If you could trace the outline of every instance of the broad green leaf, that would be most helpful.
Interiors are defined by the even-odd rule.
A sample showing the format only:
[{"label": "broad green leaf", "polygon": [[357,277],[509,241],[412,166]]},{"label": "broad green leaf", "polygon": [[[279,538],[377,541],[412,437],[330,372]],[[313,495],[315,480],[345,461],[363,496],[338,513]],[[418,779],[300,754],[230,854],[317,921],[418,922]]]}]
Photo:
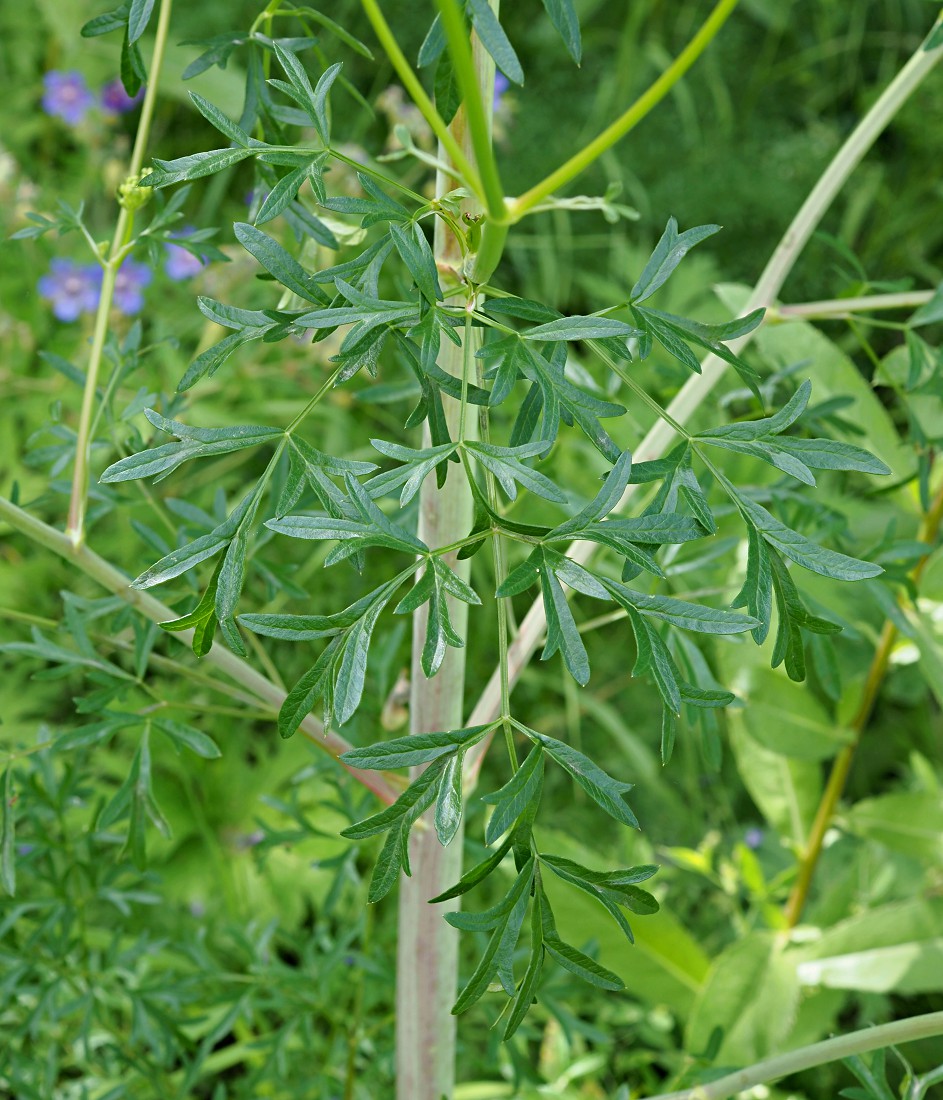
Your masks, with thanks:
[{"label": "broad green leaf", "polygon": [[749,665],[737,681],[737,688],[746,705],[737,719],[749,735],[767,750],[797,759],[817,761],[831,758],[852,739],[851,731],[837,723],[811,692],[796,686],[780,674],[767,668]]},{"label": "broad green leaf", "polygon": [[890,849],[938,865],[943,858],[943,806],[938,792],[891,792],[857,802],[848,812],[845,818],[849,829],[856,834],[878,842]]},{"label": "broad green leaf", "polygon": [[799,963],[797,970],[799,981],[808,986],[889,994],[901,996],[936,992],[943,984],[943,936],[932,939],[911,941],[840,955],[823,957]]},{"label": "broad green leaf", "polygon": [[524,84],[524,74],[516,53],[493,10],[487,0],[468,0],[471,17],[475,30],[485,49],[490,55],[498,68],[513,82],[519,85]]},{"label": "broad green leaf", "polygon": [[689,250],[701,241],[720,231],[721,225],[707,225],[694,228],[679,234],[676,220],[670,217],[665,230],[641,275],[632,290],[630,296],[633,303],[644,301],[663,285],[680,263]]},{"label": "broad green leaf", "polygon": [[[749,794],[770,826],[799,850],[803,849],[817,809],[822,790],[821,763],[787,757],[764,748],[745,731],[743,721],[744,711],[732,710],[727,717],[729,743],[741,778]],[[732,679],[736,671],[734,666],[728,673]],[[754,659],[758,662],[763,658],[758,656]]]},{"label": "broad green leaf", "polygon": [[781,1049],[793,1026],[799,1002],[799,985],[794,966],[783,950],[784,946],[775,933],[755,931],[730,946],[715,960],[686,1030],[686,1049],[704,1051],[715,1028],[723,1028],[723,1039],[716,1059],[719,1065],[747,1064],[762,1059]]},{"label": "broad green leaf", "polygon": [[909,326],[916,327],[936,323],[943,319],[943,283],[936,289],[931,299],[918,308],[909,320]]},{"label": "broad green leaf", "polygon": [[347,764],[361,769],[388,770],[425,764],[444,755],[452,754],[459,750],[465,750],[482,739],[487,732],[494,728],[494,724],[488,724],[435,733],[412,735],[348,751],[340,758]]},{"label": "broad green leaf", "polygon": [[524,731],[530,739],[541,744],[545,750],[601,808],[622,823],[633,828],[639,828],[637,820],[622,797],[634,786],[616,780],[585,755],[567,744],[533,730]]}]

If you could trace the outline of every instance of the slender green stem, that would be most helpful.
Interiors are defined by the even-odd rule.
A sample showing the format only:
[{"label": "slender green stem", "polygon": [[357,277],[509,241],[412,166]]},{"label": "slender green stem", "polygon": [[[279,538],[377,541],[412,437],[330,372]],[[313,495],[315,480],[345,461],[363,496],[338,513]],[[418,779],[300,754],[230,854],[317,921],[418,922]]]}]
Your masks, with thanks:
[{"label": "slender green stem", "polygon": [[[92,338],[76,440],[76,452],[66,530],[66,534],[73,546],[80,547],[85,537],[85,520],[88,494],[89,462],[97,385],[109,324],[109,315],[113,301],[116,281],[121,262],[127,254],[133,222],[133,204],[130,196],[123,196],[107,260],[103,264],[103,278]],[[158,86],[169,30],[172,0],[161,0],[159,11],[149,77],[139,120],[128,173],[127,182],[133,187],[140,175],[151,127]]]},{"label": "slender green stem", "polygon": [[465,182],[473,192],[483,198],[483,187],[479,175],[431,101],[403,53],[382,13],[377,0],[361,0],[362,6],[384,50],[407,91],[435,134],[447,156],[462,175]]},{"label": "slender green stem", "polygon": [[461,90],[467,128],[474,152],[475,160],[480,176],[484,202],[489,218],[500,223],[506,216],[505,198],[498,171],[491,138],[491,124],[483,102],[484,95],[490,96],[490,92],[480,86],[479,75],[472,53],[461,9],[451,0],[436,0],[452,63]]},{"label": "slender green stem", "polygon": [[[84,545],[76,546],[69,536],[42,522],[4,498],[0,498],[0,518],[41,546],[63,558],[113,594],[118,595],[146,618],[158,624],[179,617],[177,613],[147,593],[130,587],[130,578]],[[279,709],[287,695],[245,661],[221,645],[214,645],[202,660],[230,676],[236,683],[254,693],[257,698]],[[336,759],[352,747],[345,739],[323,727],[312,715],[308,715],[300,728],[311,741]],[[388,804],[396,800],[403,789],[396,784],[391,783],[375,772],[363,771],[343,765],[355,778]],[[192,639],[192,629],[172,634],[175,639],[189,646]]]},{"label": "slender green stem", "polygon": [[714,9],[688,45],[663,74],[612,124],[561,166],[518,198],[509,203],[509,217],[516,222],[551,194],[577,177],[640,122],[668,93],[679,81],[710,43],[736,6],[739,0],[719,0]]},{"label": "slender green stem", "polygon": [[[846,180],[907,99],[943,57],[943,49],[926,50],[922,43],[840,148],[786,230],[743,309],[743,316],[755,308],[771,306],[808,240]],[[726,370],[726,362],[712,353],[703,360],[702,373],[691,377],[668,406],[668,415],[684,426],[701,407]],[[529,661],[547,624],[541,599],[531,605],[509,650],[510,677],[513,685]],[[634,452],[640,462],[660,458],[674,441],[675,431],[663,418],[653,426]],[[500,675],[496,669],[469,718],[469,724],[484,724],[492,720],[500,709]],[[466,780],[474,783],[489,745],[487,737],[466,754]],[[571,545],[567,554],[581,564],[589,560],[594,552],[593,544],[587,542]],[[730,344],[731,349],[738,352],[752,339],[751,333]],[[629,485],[619,505],[623,509],[637,487]]]},{"label": "slender green stem", "polygon": [[797,1049],[724,1076],[705,1084],[655,1096],[651,1100],[723,1100],[761,1085],[815,1067],[890,1046],[943,1035],[943,1012],[935,1012],[860,1030]]}]

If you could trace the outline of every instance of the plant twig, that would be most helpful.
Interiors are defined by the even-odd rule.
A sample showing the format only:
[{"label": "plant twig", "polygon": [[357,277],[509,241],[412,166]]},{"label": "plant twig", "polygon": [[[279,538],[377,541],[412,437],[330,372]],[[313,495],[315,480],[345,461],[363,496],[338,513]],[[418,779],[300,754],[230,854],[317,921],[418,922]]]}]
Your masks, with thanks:
[{"label": "plant twig", "polygon": [[860,1030],[810,1045],[769,1059],[704,1084],[681,1090],[656,1095],[652,1100],[722,1100],[762,1084],[821,1065],[889,1046],[943,1035],[943,1012],[935,1012]]},{"label": "plant twig", "polygon": [[[76,546],[69,536],[42,522],[4,498],[0,498],[0,518],[35,542],[66,560],[112,593],[119,596],[151,622],[160,623],[177,618],[179,614],[147,593],[130,587],[130,578],[84,545]],[[202,660],[228,675],[238,684],[278,710],[287,695],[248,663],[221,645],[214,644]],[[309,714],[300,727],[312,742],[336,759],[352,747],[344,738],[324,728],[314,716]],[[403,790],[385,779],[380,773],[361,770],[343,765],[355,779],[389,805]],[[185,644],[191,643],[193,630],[174,632],[173,637]]]},{"label": "plant twig", "polygon": [[[912,92],[919,86],[943,55],[943,48],[926,51],[923,42],[841,147],[786,230],[743,309],[744,314],[759,307],[770,307],[807,242],[845,181]],[[690,420],[719,381],[727,367],[725,361],[712,354],[705,358],[700,375],[692,375],[669,405],[666,413],[683,426]],[[530,606],[508,653],[510,683],[516,682],[534,652],[546,626],[542,601],[538,599]],[[657,421],[636,450],[638,461],[653,460],[664,454],[676,436],[666,419]],[[469,724],[487,724],[497,716],[500,706],[500,673],[495,669],[469,720]],[[490,743],[490,736],[470,749],[466,757],[466,783],[473,785]],[[581,564],[593,556],[593,544],[586,542],[571,545],[567,554]],[[730,343],[732,350],[739,351],[750,341],[752,333]],[[623,509],[637,487],[629,485],[619,505]]]},{"label": "plant twig", "polygon": [[769,308],[763,322],[772,324],[791,320],[844,319],[854,314],[884,310],[915,309],[929,302],[934,296],[934,291],[910,291],[904,292],[786,305]]},{"label": "plant twig", "polygon": [[[76,450],[66,530],[66,534],[73,546],[80,547],[85,537],[85,521],[88,491],[89,461],[98,381],[118,272],[127,253],[133,224],[134,205],[130,195],[123,195],[115,229],[103,267],[102,285],[95,319],[76,440]],[[141,173],[157,95],[159,78],[169,31],[172,0],[161,0],[157,23],[150,71],[125,185],[134,188]]]}]

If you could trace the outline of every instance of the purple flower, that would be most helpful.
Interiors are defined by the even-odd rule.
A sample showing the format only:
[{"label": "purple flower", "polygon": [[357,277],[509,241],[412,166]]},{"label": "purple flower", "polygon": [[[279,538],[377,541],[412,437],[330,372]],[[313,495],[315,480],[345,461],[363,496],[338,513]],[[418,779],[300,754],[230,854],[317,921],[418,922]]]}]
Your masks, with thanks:
[{"label": "purple flower", "polygon": [[114,116],[129,112],[140,102],[144,94],[144,87],[140,88],[134,97],[128,95],[121,80],[117,78],[104,85],[101,91],[101,103],[103,111],[107,114]]},{"label": "purple flower", "polygon": [[498,70],[495,74],[493,100],[493,109],[495,113],[499,110],[504,95],[509,88],[510,84],[509,80],[503,73]]},{"label": "purple flower", "polygon": [[82,75],[76,71],[67,72],[49,71],[43,76],[44,92],[42,102],[43,110],[51,116],[60,118],[72,126],[82,122],[88,110],[94,103],[94,97],[88,88]]},{"label": "purple flower", "polygon": [[117,274],[114,291],[114,303],[121,312],[127,315],[133,315],[139,312],[143,307],[144,302],[142,290],[151,282],[152,273],[149,267],[144,264],[127,258],[122,264]]},{"label": "purple flower", "polygon": [[[180,245],[165,243],[167,255],[164,266],[164,270],[168,277],[175,281],[182,281],[196,276],[206,265],[206,261],[200,257],[195,255]],[[180,238],[189,236],[195,231],[193,227],[186,227],[171,235]]]},{"label": "purple flower", "polygon": [[764,834],[763,830],[755,827],[746,830],[744,837],[744,844],[749,848],[754,850],[760,847],[764,838]]},{"label": "purple flower", "polygon": [[66,259],[52,259],[50,266],[50,272],[39,279],[38,288],[41,296],[51,302],[54,316],[60,321],[74,322],[83,312],[93,312],[97,307],[100,293],[102,274],[101,268],[96,264],[82,265]]}]

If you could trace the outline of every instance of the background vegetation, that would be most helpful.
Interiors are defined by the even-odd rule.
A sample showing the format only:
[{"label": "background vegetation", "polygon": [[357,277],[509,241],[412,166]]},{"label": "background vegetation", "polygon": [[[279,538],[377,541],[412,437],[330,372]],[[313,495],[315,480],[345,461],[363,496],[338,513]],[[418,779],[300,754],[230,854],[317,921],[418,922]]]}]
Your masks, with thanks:
[{"label": "background vegetation", "polygon": [[[0,549],[0,634],[9,647],[0,679],[0,759],[16,801],[16,893],[0,905],[0,1079],[12,1097],[381,1097],[392,1090],[393,904],[364,909],[371,857],[337,836],[373,802],[306,741],[277,739],[271,715],[206,690],[207,672],[169,650],[146,684],[118,685],[103,656],[138,675],[154,642],[121,604],[20,536],[5,533]],[[602,997],[557,971],[513,1043],[500,1045],[487,1001],[460,1024],[459,1100],[505,1096],[604,1097],[625,1085],[654,1094],[679,1074],[737,1065],[853,1028],[943,1008],[943,810],[939,700],[943,678],[943,570],[932,556],[906,615],[877,586],[807,586],[846,627],[835,652],[801,688],[768,667],[770,653],[731,643],[711,652],[716,677],[745,700],[716,723],[682,730],[670,766],[659,763],[660,703],[648,683],[631,678],[632,646],[600,630],[586,634],[594,678],[581,697],[555,664],[532,665],[517,690],[533,726],[626,766],[644,835],[611,830],[614,863],[659,863],[660,914],[637,922],[634,950],[591,902],[560,895],[557,922],[627,980],[628,993]],[[658,301],[659,308],[712,320],[755,278],[790,218],[849,130],[920,42],[937,10],[921,0],[851,4],[746,2],[678,90],[578,186],[592,195],[617,182],[640,218],[609,224],[596,213],[554,212],[509,245],[507,285],[570,314],[625,296],[668,219],[726,226],[686,260]],[[823,475],[816,495],[791,505],[900,578],[915,561],[922,492],[938,484],[931,460],[943,427],[938,322],[916,330],[928,344],[916,382],[903,329],[861,321],[767,327],[752,354],[777,408],[809,376],[819,420],[887,461],[893,476]],[[73,126],[41,109],[44,72],[78,70],[93,89],[115,79],[115,42],[77,34],[98,4],[43,2],[0,7],[0,237],[22,228],[26,212],[85,201],[86,221],[107,235],[135,116],[94,111]],[[543,175],[661,72],[705,15],[703,3],[580,4],[586,62],[577,71],[529,5],[509,5],[505,21],[529,74],[524,89],[507,91],[496,114],[503,171],[512,194]],[[844,190],[783,292],[789,303],[936,286],[943,280],[940,155],[943,144],[943,85],[938,74],[917,91]],[[54,256],[84,261],[77,235],[3,244],[0,256],[0,490],[58,523],[67,508],[69,462],[90,314],[64,324],[37,289]],[[212,241],[229,257],[180,282],[160,263],[138,309],[115,318],[113,358],[125,362],[120,445],[139,450],[140,411],[157,391],[172,391],[196,351],[217,338],[195,308],[195,293],[261,307],[271,295],[231,233],[257,183],[243,164],[194,186],[185,201],[186,224],[220,229]],[[256,458],[243,452],[183,471],[160,501],[145,485],[128,508],[93,486],[93,542],[132,575],[165,551],[179,522],[200,534]],[[238,118],[243,84],[239,57],[182,85],[179,76],[204,47],[176,44],[249,26],[258,5],[203,0],[178,7],[150,152],[167,158],[210,146],[209,128],[185,96],[189,87]],[[325,379],[327,355],[290,342],[257,346],[194,394],[193,423],[283,423]],[[168,835],[147,831],[147,869],[101,813],[120,791],[138,736],[103,739],[82,717],[106,691],[128,710],[152,707],[213,737],[222,757],[153,737],[150,770]],[[844,744],[886,615],[901,628],[799,931],[786,949],[776,937],[793,872],[831,761]],[[356,385],[316,409],[311,422],[325,452],[366,457],[369,437],[397,431],[406,406],[396,388],[359,397]],[[259,603],[274,610],[301,591],[343,607],[362,593],[353,574],[320,571],[323,556],[298,553],[250,579]],[[409,659],[407,629],[389,632],[371,658],[368,699],[348,734],[359,745],[405,721],[395,686]],[[399,122],[414,125],[388,68],[345,53],[345,73],[378,108],[372,119],[344,96],[351,140],[374,148]],[[668,572],[673,595],[728,595],[745,555],[733,525],[719,555],[680,554]],[[798,1076],[768,1094],[826,1100],[854,1083],[854,1069],[840,1064]],[[599,842],[599,814],[577,801],[553,848],[577,859]],[[682,368],[656,351],[634,376],[664,405],[684,381]],[[590,448],[574,441],[557,460],[567,479],[591,497],[596,469]],[[408,3],[389,3],[388,15],[414,57],[428,22]],[[697,427],[750,412],[742,388],[730,378]],[[289,647],[255,661],[289,685],[305,667]],[[357,3],[332,4],[331,17],[370,41]],[[908,1049],[922,1073],[943,1062],[943,1041]],[[470,683],[483,685],[495,653],[471,649]],[[772,486],[777,474],[744,463],[744,480]],[[631,407],[627,428],[641,437],[653,414]],[[890,1088],[907,1078],[904,1063],[888,1058]]]}]

